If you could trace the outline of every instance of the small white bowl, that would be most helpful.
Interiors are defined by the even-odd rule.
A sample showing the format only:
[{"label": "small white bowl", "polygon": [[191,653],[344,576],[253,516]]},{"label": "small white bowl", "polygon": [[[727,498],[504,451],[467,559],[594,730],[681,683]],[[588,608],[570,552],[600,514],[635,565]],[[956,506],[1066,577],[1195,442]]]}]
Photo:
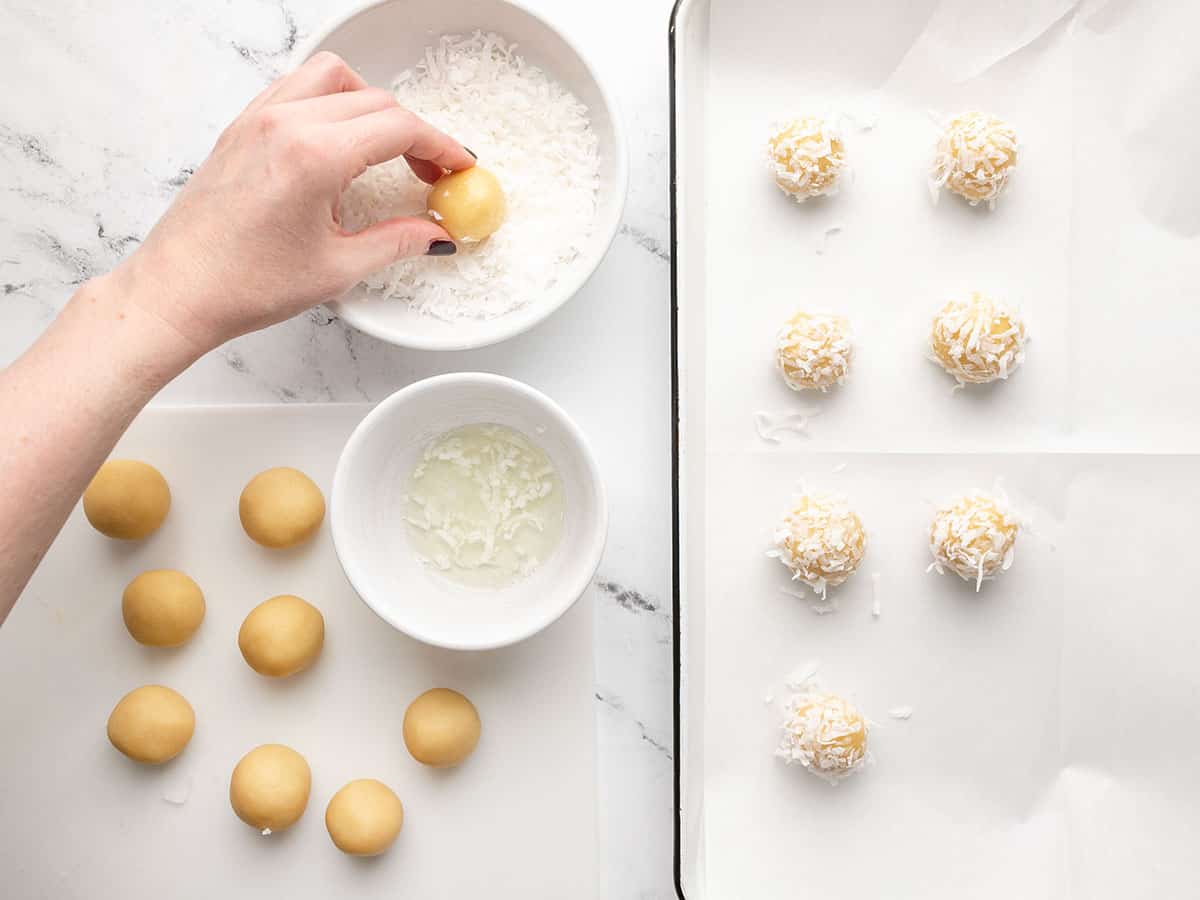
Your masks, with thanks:
[{"label": "small white bowl", "polygon": [[424,49],[444,34],[494,31],[519,46],[518,52],[573,92],[587,106],[600,149],[600,180],[599,203],[593,230],[584,252],[563,271],[552,288],[511,313],[489,320],[464,319],[450,322],[412,311],[405,301],[372,298],[361,284],[330,305],[343,320],[367,334],[400,346],[429,350],[458,350],[476,348],[506,340],[537,325],[573,296],[601,263],[618,230],[627,192],[628,166],[625,141],[614,102],[580,51],[564,36],[543,19],[512,0],[378,0],[345,15],[318,32],[295,54],[298,63],[321,49],[336,52],[373,85],[389,88],[395,75],[422,59]]},{"label": "small white bowl", "polygon": [[[542,630],[563,615],[587,589],[600,562],[607,534],[607,507],[598,469],[582,432],[558,405],[531,387],[501,376],[477,373],[456,373],[425,379],[392,394],[368,414],[351,435],[339,459],[333,483],[330,524],[337,555],[351,584],[368,607],[397,629],[425,643],[456,650],[484,650],[516,643]],[[426,568],[416,557],[407,539],[402,500],[410,473],[429,442],[446,431],[472,423],[494,423],[517,429],[545,451],[558,471],[565,494],[565,520],[562,538],[552,555],[525,579],[509,587],[492,590],[461,586]]]}]

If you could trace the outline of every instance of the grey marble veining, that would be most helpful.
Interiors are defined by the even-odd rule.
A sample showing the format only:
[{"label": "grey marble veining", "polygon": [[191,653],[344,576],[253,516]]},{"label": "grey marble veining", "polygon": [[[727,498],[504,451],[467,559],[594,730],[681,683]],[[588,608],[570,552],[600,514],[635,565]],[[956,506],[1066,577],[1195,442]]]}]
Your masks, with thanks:
[{"label": "grey marble veining", "polygon": [[[538,329],[499,346],[468,353],[433,354],[400,350],[360,334],[323,308],[230,343],[205,357],[163,392],[162,403],[374,401],[421,377],[456,370],[494,371],[522,379],[549,393],[575,417],[589,436],[605,477],[612,512],[608,552],[591,595],[597,620],[596,708],[600,729],[601,834],[613,898],[668,898],[671,888],[672,769],[670,567],[669,346],[666,32],[670,0],[619,0],[601,5],[559,0],[530,0],[528,4],[561,27],[586,50],[622,107],[630,150],[631,182],[624,224],[604,264],[576,299]],[[50,321],[79,283],[111,267],[140,242],[207,153],[220,130],[263,85],[289,66],[296,47],[325,20],[352,4],[311,0],[249,0],[221,3],[8,0],[0,14],[6,49],[0,63],[0,243],[0,365],[12,361]]]}]

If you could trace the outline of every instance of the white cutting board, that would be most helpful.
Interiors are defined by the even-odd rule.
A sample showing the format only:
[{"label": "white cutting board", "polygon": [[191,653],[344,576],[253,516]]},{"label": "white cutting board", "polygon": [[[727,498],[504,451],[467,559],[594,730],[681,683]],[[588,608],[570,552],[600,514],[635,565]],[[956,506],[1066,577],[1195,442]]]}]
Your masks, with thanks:
[{"label": "white cutting board", "polygon": [[[543,634],[509,649],[469,655],[426,647],[394,631],[361,603],[344,578],[325,523],[313,543],[291,551],[268,551],[252,543],[240,529],[236,501],[250,476],[271,465],[291,465],[308,472],[329,496],[336,459],[345,440],[369,407],[362,404],[263,407],[151,409],[141,415],[117,449],[118,455],[146,459],[161,470],[172,487],[172,509],[159,533],[131,545],[99,537],[77,508],[0,633],[0,868],[4,896],[70,898],[336,897],[459,898],[594,897],[597,880],[592,612],[585,600]],[[243,753],[266,741],[285,743],[305,754],[313,771],[312,793],[305,816],[287,832],[265,838],[236,818],[228,803],[228,779]],[[257,676],[242,660],[235,640],[241,621],[254,604],[278,593],[295,593],[320,607],[328,627],[323,653],[313,668],[288,680]],[[181,691],[197,712],[196,734],[182,755],[163,767],[142,767],[122,757],[105,739],[106,716],[123,693],[144,683],[162,683]],[[120,595],[127,581],[148,568],[180,568],[198,581],[206,597],[207,618],[190,644],[174,650],[143,648],[127,636],[120,613]],[[476,703],[483,721],[483,736],[475,755],[459,770],[437,773],[412,761],[401,742],[402,715],[409,700],[433,685],[460,689]],[[365,776],[392,785],[405,804],[405,828],[388,854],[370,861],[346,857],[332,846],[323,824],[324,805],[341,784]]]}]

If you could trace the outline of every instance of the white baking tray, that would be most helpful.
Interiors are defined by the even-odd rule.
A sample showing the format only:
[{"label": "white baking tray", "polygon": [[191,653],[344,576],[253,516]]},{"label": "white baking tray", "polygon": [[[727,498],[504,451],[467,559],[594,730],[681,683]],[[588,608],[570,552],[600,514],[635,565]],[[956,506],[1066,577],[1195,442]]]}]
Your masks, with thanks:
[{"label": "white baking tray", "polygon": [[[0,633],[0,866],[4,897],[92,898],[343,897],[412,898],[597,896],[593,611],[585,600],[543,633],[510,648],[478,653],[444,651],[412,641],[380,620],[354,595],[337,561],[326,523],[312,542],[289,551],[267,551],[244,537],[237,517],[237,495],[253,474],[272,465],[293,465],[309,473],[328,495],[338,454],[368,405],[153,408],[140,415],[116,452],[155,463],[172,486],[172,509],[159,533],[131,545],[97,536],[77,508]],[[228,781],[234,765],[252,746],[282,742],[304,753],[313,771],[312,791],[305,816],[287,832],[265,838],[236,819],[228,801]],[[321,608],[328,628],[323,653],[312,669],[284,681],[261,678],[243,662],[235,640],[241,621],[252,606],[277,593],[297,593]],[[180,757],[161,767],[143,767],[123,758],[105,739],[105,723],[113,704],[128,691],[144,683],[164,683],[184,693],[197,712],[196,734]],[[163,567],[180,568],[195,578],[206,594],[206,619],[189,645],[169,650],[141,647],[128,636],[119,612],[122,588],[138,571]],[[400,727],[407,702],[433,685],[460,689],[477,704],[485,727],[478,751],[456,771],[432,771],[412,761],[404,747]],[[404,830],[386,855],[369,861],[347,857],[333,847],[323,823],[325,804],[342,783],[373,776],[394,787],[406,807]]]},{"label": "white baking tray", "polygon": [[[737,898],[1089,898],[1200,895],[1200,869],[1187,842],[1200,828],[1200,778],[1189,749],[1200,736],[1200,673],[1192,638],[1200,624],[1193,512],[1200,497],[1200,374],[1191,348],[1200,332],[1195,286],[1200,280],[1200,183],[1186,175],[1197,139],[1200,61],[1177,36],[1196,32],[1200,11],[1194,4],[909,2],[905,3],[681,0],[672,16],[674,285],[677,424],[676,460],[678,891],[689,900]],[[798,483],[847,493],[869,529],[869,550],[861,571],[837,593],[839,612],[817,617],[806,602],[784,594],[788,573],[763,553]],[[824,686],[851,695],[874,722],[874,765],[836,789],[774,760],[778,703],[790,673],[817,661]],[[952,381],[923,357],[930,314],[947,295],[975,287],[1008,297],[1024,308],[1033,336],[1025,366],[1007,383],[951,393]],[[968,488],[999,484],[1029,521],[1010,573],[975,596],[968,584],[926,573],[925,535],[934,504]],[[932,206],[925,181],[939,116],[978,106],[1015,122],[1023,144],[1020,168],[994,213],[945,196]],[[810,110],[843,116],[855,179],[839,197],[797,206],[777,191],[764,169],[763,146],[772,120]],[[850,316],[857,338],[856,368],[845,387],[815,398],[790,393],[771,366],[775,331],[798,306],[834,309]],[[815,412],[805,433],[765,442],[755,428],[754,413]],[[907,722],[888,716],[901,705],[914,708]]]}]

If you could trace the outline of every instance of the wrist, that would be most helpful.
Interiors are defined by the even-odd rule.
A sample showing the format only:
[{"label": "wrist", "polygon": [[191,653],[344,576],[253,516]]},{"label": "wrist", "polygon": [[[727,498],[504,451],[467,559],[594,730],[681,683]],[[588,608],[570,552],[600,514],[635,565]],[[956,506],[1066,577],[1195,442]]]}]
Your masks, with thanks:
[{"label": "wrist", "polygon": [[101,354],[105,359],[107,368],[129,388],[145,394],[147,399],[198,359],[202,351],[138,299],[137,292],[146,288],[131,280],[121,266],[111,272],[86,281],[70,300],[61,317],[63,327],[77,332],[87,345],[89,355]]}]

